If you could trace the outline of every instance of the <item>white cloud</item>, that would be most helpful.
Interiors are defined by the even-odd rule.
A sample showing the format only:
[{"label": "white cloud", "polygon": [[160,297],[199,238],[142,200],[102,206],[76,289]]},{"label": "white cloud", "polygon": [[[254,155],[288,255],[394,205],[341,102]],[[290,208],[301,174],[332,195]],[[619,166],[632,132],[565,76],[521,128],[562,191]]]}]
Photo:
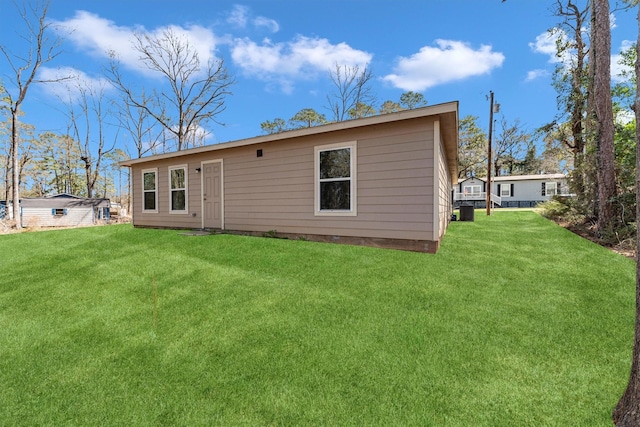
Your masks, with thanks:
[{"label": "white cloud", "polygon": [[215,59],[215,52],[217,44],[217,40],[213,32],[209,29],[197,25],[193,25],[185,28],[180,26],[172,25],[171,26],[158,28],[150,32],[151,37],[159,39],[163,38],[163,33],[168,30],[174,35],[178,36],[182,41],[187,43],[192,50],[196,52],[201,64],[206,64],[211,60]]},{"label": "white cloud", "polygon": [[558,41],[566,42],[568,36],[564,30],[555,28],[540,34],[536,37],[535,42],[529,43],[529,47],[536,53],[539,53],[548,56],[548,61],[551,63],[562,63],[566,64],[570,63],[570,52],[566,51],[563,57],[557,57],[557,45]]},{"label": "white cloud", "polygon": [[615,13],[610,13],[610,26],[611,30],[617,28],[617,24],[615,15],[613,14]]},{"label": "white cloud", "polygon": [[195,25],[186,27],[176,26],[159,27],[151,31],[147,31],[142,26],[130,27],[118,26],[112,21],[86,11],[77,11],[73,18],[55,23],[60,27],[68,29],[70,33],[66,38],[72,42],[80,49],[95,57],[107,59],[112,51],[125,67],[142,73],[149,74],[149,70],[141,65],[139,58],[139,53],[132,48],[135,33],[148,33],[153,37],[161,36],[164,31],[169,30],[189,43],[190,47],[198,53],[201,63],[205,64],[214,57],[218,40],[210,29]]},{"label": "white cloud", "polygon": [[489,73],[493,69],[501,66],[505,58],[501,52],[492,52],[492,46],[482,45],[479,49],[475,50],[466,43],[459,41],[437,39],[435,47],[427,46],[421,48],[419,52],[409,57],[401,57],[394,68],[394,73],[386,76],[382,79],[388,81],[396,87],[404,90],[421,91],[437,85]]},{"label": "white cloud", "polygon": [[[573,49],[568,49],[564,51],[562,55],[558,58],[557,51],[557,45],[558,41],[565,43],[568,39],[567,34],[561,29],[556,28],[545,32],[537,36],[535,41],[529,44],[530,48],[535,52],[548,56],[548,62],[552,64],[561,64],[565,69],[569,69],[574,64],[576,51]],[[620,64],[621,55],[615,54],[611,56],[611,77],[613,82],[619,82],[623,80],[622,73],[632,71],[630,68]],[[541,76],[550,74],[549,72],[541,73],[542,70],[533,70],[528,73],[527,82]],[[632,46],[634,42],[625,40],[621,44],[620,51],[627,50]],[[612,28],[615,28],[615,19],[612,14]]]},{"label": "white cloud", "polygon": [[265,28],[269,31],[273,33],[275,33],[279,31],[279,24],[275,20],[268,18],[260,16],[253,20],[254,25],[259,28]]},{"label": "white cloud", "polygon": [[[614,54],[611,58],[611,78],[614,83],[619,83],[624,81],[625,79],[623,76],[625,73],[628,77],[634,71],[632,67],[619,63],[622,59],[622,55],[618,54]],[[627,51],[635,45],[633,41],[624,40],[621,44],[620,51]]]},{"label": "white cloud", "polygon": [[265,39],[259,44],[247,38],[236,39],[231,49],[231,56],[234,63],[241,67],[245,74],[252,75],[267,81],[279,81],[284,91],[292,91],[292,79],[306,79],[314,77],[319,73],[327,73],[336,63],[340,65],[365,67],[371,62],[372,54],[351,47],[345,43],[333,44],[323,38],[310,38],[299,35],[291,41],[286,43],[273,43],[270,39]]},{"label": "white cloud", "polygon": [[548,76],[549,74],[548,70],[542,69],[534,69],[536,70],[529,71],[527,74],[525,81],[529,82],[535,80],[539,78]]},{"label": "white cloud", "polygon": [[234,5],[233,9],[230,13],[228,19],[227,17],[227,22],[237,27],[241,28],[245,28],[247,24],[248,19],[247,17],[249,12],[249,8],[245,6],[239,5]]},{"label": "white cloud", "polygon": [[80,70],[70,67],[55,68],[43,67],[39,70],[38,79],[49,82],[41,86],[46,93],[57,97],[65,102],[75,103],[81,95],[82,91],[88,94],[105,94],[114,90],[113,86],[105,78],[99,77],[92,77]]},{"label": "white cloud", "polygon": [[242,5],[234,5],[234,6],[226,21],[234,27],[243,29],[247,27],[249,22],[251,22],[255,28],[263,28],[273,33],[279,32],[279,26],[278,22],[270,18],[259,16],[251,19],[251,10],[249,7]]},{"label": "white cloud", "polygon": [[123,62],[130,63],[137,61],[137,55],[131,48],[133,29],[126,27],[117,26],[114,22],[100,17],[98,15],[85,11],[80,10],[76,12],[74,17],[64,21],[56,21],[57,25],[68,30],[69,34],[66,38],[76,45],[80,49],[93,56],[105,58],[109,51],[114,51],[119,54]]}]

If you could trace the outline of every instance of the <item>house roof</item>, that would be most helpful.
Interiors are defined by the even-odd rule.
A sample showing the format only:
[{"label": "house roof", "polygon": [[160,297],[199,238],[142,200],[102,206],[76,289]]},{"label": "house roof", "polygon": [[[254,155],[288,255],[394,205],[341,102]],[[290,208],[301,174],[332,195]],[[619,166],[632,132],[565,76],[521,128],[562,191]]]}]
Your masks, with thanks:
[{"label": "house roof", "polygon": [[492,181],[498,182],[505,181],[513,181],[532,180],[555,179],[561,179],[566,178],[566,174],[538,174],[536,175],[518,175],[504,176],[492,177]]},{"label": "house roof", "polygon": [[458,102],[454,101],[435,105],[392,113],[373,116],[363,118],[288,131],[200,147],[174,152],[127,160],[119,163],[123,166],[131,166],[159,160],[196,154],[275,141],[281,141],[305,136],[314,135],[381,124],[428,117],[437,116],[440,122],[440,130],[444,148],[447,158],[448,166],[451,173],[452,181],[456,181],[458,166]]},{"label": "house roof", "polygon": [[[562,179],[566,178],[566,174],[536,174],[532,175],[515,175],[492,177],[491,180],[495,182],[512,181],[534,180],[555,179]],[[486,178],[478,177],[471,177],[460,180],[458,180],[457,184],[464,182],[468,180],[474,179],[486,182]]]}]

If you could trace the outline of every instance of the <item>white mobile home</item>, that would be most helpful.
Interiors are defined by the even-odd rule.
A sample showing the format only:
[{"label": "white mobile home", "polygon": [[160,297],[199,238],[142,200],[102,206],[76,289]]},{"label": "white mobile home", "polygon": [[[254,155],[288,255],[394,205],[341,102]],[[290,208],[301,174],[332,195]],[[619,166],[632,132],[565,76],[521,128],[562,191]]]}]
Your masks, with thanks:
[{"label": "white mobile home", "polygon": [[[491,177],[491,199],[497,207],[534,207],[538,204],[548,200],[557,195],[569,195],[569,189],[566,174],[541,174],[537,175],[519,175]],[[487,187],[485,178],[472,177],[459,181],[454,190],[454,202],[457,207],[463,204],[472,204],[478,208],[486,207],[486,195]]]}]

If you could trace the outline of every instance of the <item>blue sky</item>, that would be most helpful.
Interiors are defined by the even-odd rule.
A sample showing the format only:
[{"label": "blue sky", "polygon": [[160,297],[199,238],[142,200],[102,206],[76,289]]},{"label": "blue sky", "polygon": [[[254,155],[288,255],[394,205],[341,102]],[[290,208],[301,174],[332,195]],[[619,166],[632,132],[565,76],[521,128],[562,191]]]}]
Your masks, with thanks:
[{"label": "blue sky", "polygon": [[[489,92],[494,90],[496,102],[501,104],[501,115],[509,121],[518,120],[530,130],[550,121],[557,112],[555,90],[550,86],[554,65],[552,43],[544,34],[558,22],[550,10],[554,0],[418,0],[279,0],[228,1],[224,0],[51,0],[49,18],[73,32],[64,35],[63,53],[41,71],[43,77],[73,70],[87,80],[98,82],[107,60],[105,52],[111,48],[120,54],[127,78],[150,89],[154,78],[137,67],[128,36],[133,30],[155,32],[171,26],[185,33],[202,55],[222,58],[236,82],[226,102],[227,110],[218,117],[226,126],[212,125],[207,143],[213,143],[241,139],[262,134],[260,123],[277,117],[288,119],[303,108],[312,108],[330,117],[325,96],[332,91],[328,71],[336,63],[366,66],[374,73],[373,89],[379,105],[386,100],[397,101],[402,93],[409,90],[422,93],[430,105],[456,100],[460,102],[460,116],[475,115],[484,129],[488,128]],[[66,132],[63,108],[49,85],[33,86],[24,107],[24,120],[42,131]],[[1,43],[16,53],[20,51],[19,36],[23,24],[10,0],[1,0],[0,6],[3,22],[0,32]],[[634,11],[616,13],[612,39],[613,52],[636,38],[637,28]],[[0,77],[8,88],[12,88],[6,62],[0,61]]]}]

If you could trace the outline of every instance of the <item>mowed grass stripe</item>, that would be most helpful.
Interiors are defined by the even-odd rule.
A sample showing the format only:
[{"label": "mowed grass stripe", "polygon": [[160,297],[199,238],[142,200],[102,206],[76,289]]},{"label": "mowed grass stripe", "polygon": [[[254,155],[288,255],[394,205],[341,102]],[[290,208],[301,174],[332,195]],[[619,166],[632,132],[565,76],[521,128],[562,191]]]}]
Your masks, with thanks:
[{"label": "mowed grass stripe", "polygon": [[134,229],[127,225],[0,236],[4,255],[0,260],[0,402],[0,425],[161,425],[301,425],[605,425],[627,381],[633,332],[635,267],[632,261],[582,239],[531,212],[496,212],[489,218],[477,210],[474,222],[452,222],[437,255],[307,242],[223,235],[185,236],[174,230]]}]

